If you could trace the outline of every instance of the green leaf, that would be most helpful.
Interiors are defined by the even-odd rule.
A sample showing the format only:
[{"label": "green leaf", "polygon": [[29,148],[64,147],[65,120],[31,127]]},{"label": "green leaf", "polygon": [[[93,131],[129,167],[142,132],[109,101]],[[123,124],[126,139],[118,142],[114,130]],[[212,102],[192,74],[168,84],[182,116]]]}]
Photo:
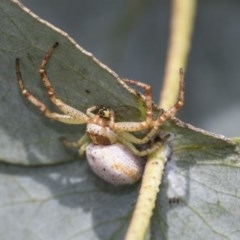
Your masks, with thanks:
[{"label": "green leaf", "polygon": [[3,0],[0,4],[1,34],[1,47],[0,54],[1,62],[0,85],[1,83],[0,110],[0,146],[2,150],[0,153],[0,160],[7,162],[30,165],[49,164],[68,161],[74,158],[73,154],[65,149],[59,139],[61,137],[77,140],[81,137],[85,130],[85,126],[71,126],[49,120],[30,103],[22,97],[17,85],[15,70],[15,60],[18,56],[21,61],[21,70],[26,88],[42,101],[48,105],[51,109],[56,110],[47,98],[46,90],[41,82],[38,71],[42,60],[45,54],[57,40],[61,45],[55,50],[47,68],[49,76],[59,98],[68,104],[84,112],[89,107],[97,104],[112,107],[116,112],[117,119],[137,119],[142,118],[143,113],[140,106],[143,105],[143,101],[127,90],[119,80],[117,75],[111,70],[97,60],[89,53],[81,48],[70,38],[63,32],[34,15],[15,1]]},{"label": "green leaf", "polygon": [[155,239],[175,239],[180,236],[184,239],[239,239],[240,233],[240,229],[239,225],[240,219],[240,203],[239,180],[240,166],[239,139],[231,140],[219,135],[213,134],[186,124],[176,119],[175,125],[168,123],[165,129],[171,131],[170,142],[172,149],[172,154],[168,162],[176,162],[178,167],[174,169],[176,174],[181,176],[186,181],[186,192],[179,204],[167,204],[166,199],[168,180],[163,184],[152,221],[152,236],[160,236]]}]

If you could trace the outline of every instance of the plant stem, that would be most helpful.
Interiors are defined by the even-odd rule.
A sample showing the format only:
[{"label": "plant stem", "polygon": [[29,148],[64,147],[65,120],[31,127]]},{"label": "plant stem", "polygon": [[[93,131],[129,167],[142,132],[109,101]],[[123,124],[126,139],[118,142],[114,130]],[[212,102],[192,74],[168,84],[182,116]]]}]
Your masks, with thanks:
[{"label": "plant stem", "polygon": [[[191,38],[195,12],[196,0],[172,0],[172,13],[170,37],[164,81],[163,90],[161,94],[159,106],[166,110],[173,106],[178,99],[179,89],[179,68],[181,67],[186,68],[186,64],[191,42]],[[139,194],[132,218],[126,235],[124,240],[130,240],[134,239],[141,240],[145,239],[149,226],[150,221],[155,205],[157,195],[160,189],[160,185],[164,170],[164,166],[168,156],[167,146],[163,146],[153,154],[149,156],[145,168]]]},{"label": "plant stem", "polygon": [[170,36],[169,43],[168,51],[163,84],[163,88],[160,95],[159,106],[166,110],[173,106],[178,98],[179,90],[179,69],[181,68],[186,69],[187,62],[188,56],[190,50],[192,34],[194,22],[195,11],[197,0],[172,0],[172,12],[173,16],[171,20]]},{"label": "plant stem", "polygon": [[159,191],[159,185],[160,185],[164,168],[165,162],[169,153],[167,146],[161,146],[163,147],[149,157],[148,162],[145,168],[142,182],[136,206],[135,207],[131,222],[127,233],[124,240],[140,239],[144,239],[147,233],[147,230],[149,226],[149,221],[152,215],[155,204],[156,196]]}]

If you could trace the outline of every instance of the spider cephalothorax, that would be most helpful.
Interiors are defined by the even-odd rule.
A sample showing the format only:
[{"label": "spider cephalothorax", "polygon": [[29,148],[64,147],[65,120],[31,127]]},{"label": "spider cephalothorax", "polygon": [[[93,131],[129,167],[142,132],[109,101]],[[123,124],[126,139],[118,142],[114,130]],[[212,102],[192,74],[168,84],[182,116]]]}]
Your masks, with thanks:
[{"label": "spider cephalothorax", "polygon": [[100,108],[99,107],[98,114],[101,118],[107,119],[105,120],[110,120],[111,115],[111,111],[113,111],[108,107],[104,107],[104,106]]},{"label": "spider cephalothorax", "polygon": [[[108,182],[118,185],[121,184],[131,184],[135,182],[141,177],[143,169],[143,165],[138,157],[147,155],[155,151],[160,147],[162,142],[158,141],[142,151],[141,146],[149,142],[157,133],[160,127],[168,118],[172,117],[177,110],[182,107],[184,100],[184,86],[183,69],[180,70],[181,77],[179,99],[177,103],[167,111],[160,111],[159,116],[153,120],[152,99],[151,86],[137,81],[125,79],[121,80],[126,83],[138,86],[145,90],[146,118],[143,122],[116,122],[115,117],[114,110],[106,107],[91,106],[84,113],[68,105],[56,97],[54,89],[48,78],[45,68],[54,50],[58,45],[57,41],[46,54],[41,64],[39,72],[42,80],[47,90],[49,98],[58,108],[62,113],[51,112],[48,107],[29,92],[24,85],[20,69],[20,60],[16,58],[16,70],[19,87],[23,96],[25,97],[33,104],[46,116],[52,119],[68,124],[87,124],[86,133],[77,142],[62,141],[66,146],[78,148],[80,155],[86,152],[87,158],[90,166],[95,173]],[[139,138],[130,133],[139,131],[149,129],[148,133],[141,138]],[[136,148],[137,144],[141,148]],[[93,113],[97,110],[97,113]]]},{"label": "spider cephalothorax", "polygon": [[[103,107],[99,109],[97,114],[95,115],[89,115],[90,117],[87,121],[87,125],[86,132],[92,141],[95,145],[110,145],[116,143],[118,140],[118,136],[110,129],[109,124],[111,114],[111,110],[109,108]],[[96,108],[95,106],[94,109]]]}]

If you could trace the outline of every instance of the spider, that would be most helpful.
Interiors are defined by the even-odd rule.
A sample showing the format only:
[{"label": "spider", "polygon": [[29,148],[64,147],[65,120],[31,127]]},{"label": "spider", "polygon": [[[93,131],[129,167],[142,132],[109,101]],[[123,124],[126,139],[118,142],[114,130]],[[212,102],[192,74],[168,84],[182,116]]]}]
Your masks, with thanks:
[{"label": "spider", "polygon": [[[121,80],[126,83],[137,86],[145,90],[146,119],[141,122],[115,122],[114,110],[107,107],[90,106],[84,113],[68,105],[61,100],[57,98],[53,87],[49,80],[46,70],[46,66],[54,51],[60,43],[56,42],[46,53],[41,63],[39,71],[41,79],[47,91],[50,101],[63,113],[51,112],[46,105],[39,100],[25,88],[20,68],[20,60],[18,57],[15,64],[17,79],[20,90],[23,96],[39,109],[46,117],[67,124],[86,124],[86,132],[78,141],[72,142],[62,139],[62,142],[69,147],[75,147],[79,149],[80,156],[86,152],[88,162],[92,170],[101,178],[108,182],[116,185],[133,184],[141,178],[143,170],[143,165],[140,158],[152,153],[158,149],[162,143],[158,141],[150,145],[149,148],[143,150],[136,147],[149,143],[152,138],[158,133],[160,127],[165,121],[173,116],[175,112],[183,106],[184,102],[184,77],[183,70],[180,68],[180,83],[179,98],[175,105],[168,110],[160,112],[157,118],[153,120],[152,97],[151,86],[137,81],[126,79]],[[141,138],[134,136],[131,132],[146,130],[150,130]]]}]

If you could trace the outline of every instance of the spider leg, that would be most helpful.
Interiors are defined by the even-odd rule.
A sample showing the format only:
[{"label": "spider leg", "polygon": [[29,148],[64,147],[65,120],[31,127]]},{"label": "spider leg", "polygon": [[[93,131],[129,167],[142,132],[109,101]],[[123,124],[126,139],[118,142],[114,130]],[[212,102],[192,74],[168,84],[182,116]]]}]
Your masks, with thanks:
[{"label": "spider leg", "polygon": [[40,101],[25,88],[22,78],[22,75],[20,69],[20,61],[18,57],[16,60],[15,68],[16,66],[16,72],[18,84],[21,91],[22,95],[26,98],[34,105],[46,116],[50,118],[64,123],[71,124],[79,124],[83,123],[82,119],[79,118],[77,119],[72,116],[53,112],[50,111],[45,104]]},{"label": "spider leg", "polygon": [[169,110],[165,111],[161,114],[159,115],[158,119],[153,122],[153,126],[161,126],[163,122],[164,122],[168,119],[172,117],[184,104],[184,73],[182,68],[181,67],[179,71],[180,73],[180,82],[179,95],[178,100],[175,104],[175,105],[170,108]]},{"label": "spider leg", "polygon": [[144,137],[140,138],[139,138],[128,132],[124,132],[119,134],[119,137],[122,138],[123,138],[128,141],[135,144],[143,144],[149,142],[156,134],[159,130],[159,127],[153,127]]},{"label": "spider leg", "polygon": [[162,144],[160,141],[159,141],[155,143],[150,147],[144,150],[139,150],[135,147],[133,143],[129,142],[128,140],[120,139],[121,144],[122,144],[130,150],[134,155],[142,157],[146,156],[154,152],[163,145]]},{"label": "spider leg", "polygon": [[109,124],[110,128],[114,131],[119,133],[122,132],[129,132],[140,131],[148,128],[155,127],[160,127],[163,123],[165,121],[169,118],[171,117],[183,106],[184,102],[184,75],[182,67],[180,70],[180,83],[179,98],[176,104],[167,111],[161,112],[158,118],[155,120],[152,119],[153,114],[152,109],[152,99],[151,86],[147,85],[143,83],[125,79],[122,81],[141,87],[145,89],[145,93],[146,113],[146,120],[141,122],[115,122],[115,119],[114,112],[111,113],[111,116]]},{"label": "spider leg", "polygon": [[115,122],[115,115],[112,111],[109,123],[109,127],[115,132],[118,133],[127,132],[131,132],[140,131],[151,127],[151,125],[145,121],[139,122]]},{"label": "spider leg", "polygon": [[85,134],[77,141],[71,142],[67,140],[64,138],[62,138],[60,139],[65,146],[75,148],[79,148],[79,155],[81,156],[85,153],[86,149],[86,148],[89,144],[91,141],[88,135],[86,134]]},{"label": "spider leg", "polygon": [[92,118],[96,115],[92,112],[94,111],[99,107],[96,106],[91,106],[93,107],[89,107],[86,111],[87,117],[88,115],[91,119]]},{"label": "spider leg", "polygon": [[64,113],[71,116],[77,120],[75,121],[82,123],[86,123],[88,119],[87,115],[76,109],[64,103],[64,102],[57,98],[56,97],[54,89],[48,78],[47,73],[45,68],[49,60],[52,55],[53,51],[56,49],[59,44],[60,43],[56,42],[45,55],[44,59],[43,59],[39,70],[40,76],[47,90],[49,98],[52,102],[54,104]]},{"label": "spider leg", "polygon": [[153,113],[152,108],[152,103],[153,105],[152,98],[152,90],[151,86],[144,83],[133,80],[125,79],[123,79],[123,81],[130,84],[135,85],[144,89],[145,91],[145,96],[146,112],[146,118],[145,122],[147,123],[152,122]]},{"label": "spider leg", "polygon": [[152,97],[151,86],[143,83],[132,80],[127,79],[123,79],[123,81],[129,84],[135,85],[144,89],[145,91],[145,95],[146,113],[146,117],[145,121],[139,122],[117,122],[116,124],[115,119],[114,112],[111,113],[111,115],[109,125],[111,129],[117,132],[125,132],[140,131],[151,127],[152,126],[153,118],[152,120],[153,115],[152,108]]}]

